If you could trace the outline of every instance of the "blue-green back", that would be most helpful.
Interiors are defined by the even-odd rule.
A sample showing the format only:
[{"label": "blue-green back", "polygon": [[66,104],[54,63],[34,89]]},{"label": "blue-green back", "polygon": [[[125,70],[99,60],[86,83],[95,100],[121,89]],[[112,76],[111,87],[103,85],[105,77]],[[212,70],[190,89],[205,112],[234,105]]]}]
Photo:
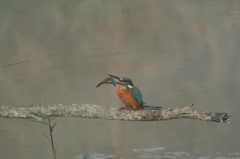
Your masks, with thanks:
[{"label": "blue-green back", "polygon": [[130,89],[130,91],[133,97],[142,108],[143,106],[143,104],[142,95],[139,89],[135,86],[132,86],[134,87]]}]

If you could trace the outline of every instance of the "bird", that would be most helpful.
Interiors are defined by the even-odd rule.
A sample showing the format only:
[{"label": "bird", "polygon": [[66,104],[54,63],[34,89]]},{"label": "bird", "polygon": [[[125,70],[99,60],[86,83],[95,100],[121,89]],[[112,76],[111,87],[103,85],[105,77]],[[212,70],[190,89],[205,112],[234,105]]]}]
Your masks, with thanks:
[{"label": "bird", "polygon": [[[116,82],[119,86],[116,91],[121,101],[122,101],[124,105],[125,106],[121,108],[121,110],[124,109],[131,108],[134,110],[142,110],[143,108],[143,98],[141,93],[139,89],[135,86],[130,78],[126,76],[119,77],[114,75],[108,74],[110,77],[111,81],[113,81],[112,78],[118,79],[116,81]],[[114,82],[113,84],[115,84]]]}]

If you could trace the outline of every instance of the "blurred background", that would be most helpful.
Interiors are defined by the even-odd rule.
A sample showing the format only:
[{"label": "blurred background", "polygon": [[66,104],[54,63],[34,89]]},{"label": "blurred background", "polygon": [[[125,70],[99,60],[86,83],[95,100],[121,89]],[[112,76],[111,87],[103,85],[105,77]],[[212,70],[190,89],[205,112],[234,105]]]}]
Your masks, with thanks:
[{"label": "blurred background", "polygon": [[[86,103],[114,107],[123,105],[116,94],[116,89],[111,85],[103,85],[97,89],[93,88],[106,77],[108,73],[119,76],[125,75],[131,78],[133,82],[142,92],[144,101],[149,105],[155,105],[167,107],[182,107],[194,102],[195,109],[217,112],[227,112],[231,117],[232,124],[224,124],[184,119],[154,122],[135,122],[111,121],[96,119],[72,118],[56,118],[58,122],[54,130],[54,139],[57,150],[57,159],[74,158],[86,159],[95,158],[194,158],[205,159],[212,158],[223,159],[227,158],[240,159],[240,129],[239,124],[240,102],[239,98],[240,90],[240,0],[170,0],[70,0],[66,1],[62,0],[25,0],[21,1],[13,0],[2,0],[0,4],[0,66],[29,60],[33,61],[0,69],[0,105],[20,105],[43,104],[46,96],[46,103],[57,103],[66,90],[67,92],[61,103],[66,104],[82,104]],[[50,142],[41,133],[48,134],[48,126],[25,120],[0,118],[0,158],[5,159],[11,158],[32,159],[53,158]]]}]

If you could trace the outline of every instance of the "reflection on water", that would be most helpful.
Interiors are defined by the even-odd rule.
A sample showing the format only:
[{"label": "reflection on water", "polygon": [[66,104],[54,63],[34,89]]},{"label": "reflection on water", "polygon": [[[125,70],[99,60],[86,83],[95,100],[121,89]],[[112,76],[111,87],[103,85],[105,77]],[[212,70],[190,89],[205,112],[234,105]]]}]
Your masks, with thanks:
[{"label": "reflection on water", "polygon": [[[57,124],[54,130],[54,138],[57,149],[58,158],[68,158],[93,156],[100,158],[108,157],[117,158],[239,158],[240,148],[240,131],[239,122],[240,102],[239,98],[240,92],[240,47],[239,43],[240,31],[240,0],[223,1],[215,0],[208,1],[164,0],[141,1],[137,0],[66,1],[62,0],[55,1],[47,0],[35,1],[25,0],[23,4],[15,0],[0,2],[2,11],[0,15],[0,66],[31,60],[33,61],[0,69],[0,105],[22,105],[41,104],[45,102],[45,95],[47,103],[57,103],[66,90],[67,92],[63,99],[63,104],[75,103],[82,104],[88,103],[109,106],[123,106],[116,93],[116,88],[108,85],[102,86],[98,89],[94,89],[97,83],[106,77],[108,73],[120,76],[126,75],[130,77],[143,94],[143,100],[149,105],[169,107],[183,107],[193,102],[196,109],[218,112],[227,112],[231,117],[232,124],[224,124],[182,119],[162,122],[129,122],[74,118],[57,118]],[[0,119],[0,158],[22,158],[26,159],[39,158],[52,158],[51,147],[41,132],[47,133],[48,128],[43,125],[23,120],[11,119]]]},{"label": "reflection on water", "polygon": [[[240,159],[240,153],[229,153],[224,156],[223,156],[221,152],[217,152],[212,154],[208,156],[201,156],[201,152],[197,151],[193,154],[186,152],[175,151],[175,152],[164,151],[158,152],[156,155],[155,151],[164,150],[166,149],[163,147],[157,147],[153,148],[137,149],[135,149],[131,150],[137,154],[135,155],[139,158],[148,159],[160,159],[164,158],[169,159],[176,159],[180,158],[189,159]],[[115,158],[119,158],[124,159],[124,158],[113,155],[112,155],[94,153],[92,154],[87,154],[79,155],[75,156],[75,158],[82,159],[100,159]]]},{"label": "reflection on water", "polygon": [[156,147],[154,148],[150,148],[138,149],[134,149],[131,151],[136,152],[152,152],[160,150],[164,150],[166,148],[162,147]]},{"label": "reflection on water", "polygon": [[116,158],[116,156],[112,155],[100,154],[95,153],[91,154],[86,154],[74,156],[77,158],[82,159],[99,159],[112,158]]}]

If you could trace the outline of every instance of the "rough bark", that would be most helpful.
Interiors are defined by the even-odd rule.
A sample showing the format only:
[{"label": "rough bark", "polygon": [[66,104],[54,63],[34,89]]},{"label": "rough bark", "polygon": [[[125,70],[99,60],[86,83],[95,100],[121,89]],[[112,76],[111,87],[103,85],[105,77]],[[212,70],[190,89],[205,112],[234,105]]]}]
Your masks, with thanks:
[{"label": "rough bark", "polygon": [[229,118],[230,116],[226,113],[216,113],[207,111],[203,111],[197,110],[193,108],[193,104],[191,104],[182,108],[167,108],[155,106],[144,106],[144,110],[135,111],[131,110],[119,110],[119,108],[113,108],[91,104],[71,104],[67,105],[59,104],[48,104],[44,105],[40,105],[18,106],[0,106],[0,117],[7,118],[23,118],[21,119],[32,118],[40,121],[44,118],[51,117],[73,117],[92,118],[96,118],[110,120],[118,120],[141,121],[157,121],[164,120],[185,118],[192,119],[196,119],[204,121],[209,121],[220,122],[224,123],[229,122]]}]

